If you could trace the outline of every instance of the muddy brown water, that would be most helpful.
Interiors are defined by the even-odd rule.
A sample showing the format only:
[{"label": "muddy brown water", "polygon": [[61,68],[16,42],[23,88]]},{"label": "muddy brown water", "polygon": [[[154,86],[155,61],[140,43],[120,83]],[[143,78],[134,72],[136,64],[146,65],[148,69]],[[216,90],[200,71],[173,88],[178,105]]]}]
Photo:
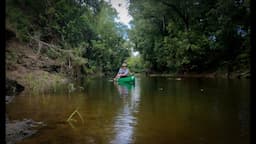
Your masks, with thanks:
[{"label": "muddy brown water", "polygon": [[[250,80],[206,79],[191,78],[181,79],[165,78],[155,77],[151,78],[143,77],[137,77],[134,85],[119,85],[104,79],[94,79],[83,84],[84,90],[79,90],[69,93],[65,90],[50,94],[42,94],[36,95],[26,94],[16,97],[6,108],[9,119],[20,120],[27,118],[37,121],[42,121],[48,125],[43,127],[34,135],[19,142],[21,144],[45,143],[50,144],[76,143],[83,144],[148,144],[166,144],[170,143],[175,144],[249,144],[250,133],[249,114]],[[69,116],[73,113],[73,116]]]}]

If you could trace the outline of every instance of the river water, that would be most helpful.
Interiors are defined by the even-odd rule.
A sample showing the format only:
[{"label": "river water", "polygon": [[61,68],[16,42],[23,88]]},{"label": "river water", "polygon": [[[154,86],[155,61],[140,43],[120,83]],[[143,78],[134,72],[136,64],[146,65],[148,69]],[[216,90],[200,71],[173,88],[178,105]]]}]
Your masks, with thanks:
[{"label": "river water", "polygon": [[67,90],[50,94],[39,94],[37,95],[25,94],[16,97],[11,104],[6,105],[7,114],[10,120],[21,120],[25,118],[37,121],[42,121],[48,125],[39,129],[38,133],[18,143],[21,144],[72,144],[70,143],[80,144],[165,144],[249,144],[250,134],[250,116],[249,112],[250,94],[250,80],[205,79],[192,78],[180,79],[161,77],[136,77],[135,85],[119,85],[106,79],[94,79],[80,84],[84,89],[77,87],[75,91],[69,93]]}]

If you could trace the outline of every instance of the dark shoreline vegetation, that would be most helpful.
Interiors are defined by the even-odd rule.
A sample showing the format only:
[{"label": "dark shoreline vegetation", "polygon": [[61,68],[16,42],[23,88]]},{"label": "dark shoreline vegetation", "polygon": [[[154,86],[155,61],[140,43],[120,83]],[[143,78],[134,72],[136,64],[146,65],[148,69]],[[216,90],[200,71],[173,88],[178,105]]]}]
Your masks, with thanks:
[{"label": "dark shoreline vegetation", "polygon": [[[239,1],[229,0],[214,0],[208,1],[198,0],[194,1],[180,0],[143,0],[137,1],[129,0],[129,12],[133,19],[130,23],[130,29],[128,26],[116,21],[117,13],[108,3],[102,0],[9,0],[6,3],[6,83],[6,102],[9,103],[15,95],[19,95],[22,91],[29,92],[55,91],[63,85],[67,85],[67,89],[74,87],[72,81],[78,80],[84,77],[101,76],[112,78],[115,74],[122,63],[127,62],[130,70],[135,73],[140,73],[149,76],[163,76],[172,78],[201,77],[214,78],[218,77],[229,78],[250,78],[250,34],[251,30],[250,25],[250,0]],[[132,50],[140,53],[136,56],[132,56]]]}]

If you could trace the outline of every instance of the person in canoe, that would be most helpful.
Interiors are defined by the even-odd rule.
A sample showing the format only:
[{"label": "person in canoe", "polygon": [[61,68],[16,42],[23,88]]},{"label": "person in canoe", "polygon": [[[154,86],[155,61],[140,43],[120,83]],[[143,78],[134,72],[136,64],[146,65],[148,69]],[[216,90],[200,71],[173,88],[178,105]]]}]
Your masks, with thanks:
[{"label": "person in canoe", "polygon": [[115,79],[122,77],[127,77],[129,75],[129,71],[127,67],[127,64],[125,63],[123,63],[116,76],[115,75]]}]

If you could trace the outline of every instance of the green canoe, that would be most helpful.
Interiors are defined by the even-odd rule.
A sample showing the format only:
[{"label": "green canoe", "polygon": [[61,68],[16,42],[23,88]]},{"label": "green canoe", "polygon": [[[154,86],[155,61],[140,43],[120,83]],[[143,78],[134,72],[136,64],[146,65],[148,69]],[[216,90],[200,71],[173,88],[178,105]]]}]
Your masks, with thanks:
[{"label": "green canoe", "polygon": [[122,77],[117,79],[117,82],[122,83],[134,83],[135,81],[135,76],[129,76],[125,77]]}]

